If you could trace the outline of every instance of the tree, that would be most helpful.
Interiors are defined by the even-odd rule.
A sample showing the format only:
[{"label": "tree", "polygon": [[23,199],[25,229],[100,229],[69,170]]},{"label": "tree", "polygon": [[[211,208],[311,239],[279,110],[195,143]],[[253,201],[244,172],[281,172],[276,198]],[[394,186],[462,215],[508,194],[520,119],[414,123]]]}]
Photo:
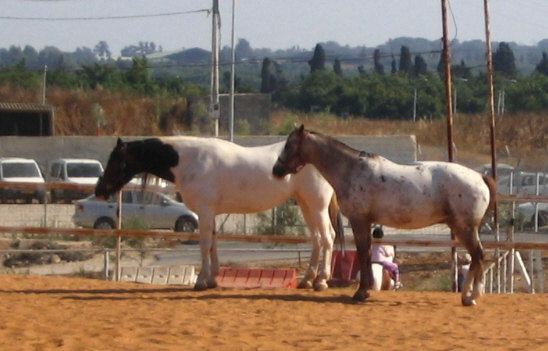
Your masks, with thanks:
[{"label": "tree", "polygon": [[501,73],[507,77],[515,77],[517,73],[513,51],[507,43],[501,42],[498,49],[493,55],[493,67],[495,72]]},{"label": "tree", "polygon": [[308,63],[310,67],[311,73],[321,70],[325,70],[325,53],[323,47],[319,44],[317,44],[315,48],[314,53],[312,59],[308,61]]},{"label": "tree", "polygon": [[381,62],[381,54],[379,49],[376,49],[374,52],[374,71],[378,74],[383,75],[384,73],[384,67]]},{"label": "tree", "polygon": [[548,76],[548,56],[545,50],[542,55],[542,59],[541,60],[537,65],[535,69],[535,71],[545,75]]},{"label": "tree", "polygon": [[245,39],[239,39],[238,42],[235,47],[235,55],[237,59],[252,58],[253,56],[253,50],[249,42]]},{"label": "tree", "polygon": [[427,75],[427,65],[425,60],[424,59],[421,55],[416,55],[415,58],[414,67],[413,71],[415,76],[417,77],[421,75]]},{"label": "tree", "polygon": [[343,75],[341,64],[341,62],[338,58],[334,60],[333,69],[335,73],[336,74],[342,77]]},{"label": "tree", "polygon": [[107,45],[106,41],[100,41],[95,47],[93,51],[99,58],[108,59],[110,59],[112,55],[111,54],[108,44]]},{"label": "tree", "polygon": [[455,78],[469,79],[472,77],[471,68],[467,67],[464,61],[465,60],[461,60],[460,65],[453,65],[451,68],[452,76]]},{"label": "tree", "polygon": [[263,60],[261,72],[261,85],[260,92],[263,93],[269,93],[273,91],[274,90],[275,82],[275,76],[272,74],[270,69],[272,61],[268,58],[264,58]]},{"label": "tree", "polygon": [[412,63],[411,54],[409,48],[406,46],[402,46],[400,52],[399,72],[406,73],[410,73],[412,69]]}]

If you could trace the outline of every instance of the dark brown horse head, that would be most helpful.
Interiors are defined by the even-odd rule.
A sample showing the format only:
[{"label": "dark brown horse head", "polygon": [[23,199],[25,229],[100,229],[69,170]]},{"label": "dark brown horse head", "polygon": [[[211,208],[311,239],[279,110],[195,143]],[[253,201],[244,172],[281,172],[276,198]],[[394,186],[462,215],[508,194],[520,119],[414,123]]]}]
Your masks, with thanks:
[{"label": "dark brown horse head", "polygon": [[283,177],[289,173],[296,174],[304,165],[301,155],[301,151],[302,141],[310,131],[304,130],[304,125],[299,126],[292,132],[290,133],[286,141],[286,143],[282,152],[279,156],[273,168],[273,174],[277,177]]}]

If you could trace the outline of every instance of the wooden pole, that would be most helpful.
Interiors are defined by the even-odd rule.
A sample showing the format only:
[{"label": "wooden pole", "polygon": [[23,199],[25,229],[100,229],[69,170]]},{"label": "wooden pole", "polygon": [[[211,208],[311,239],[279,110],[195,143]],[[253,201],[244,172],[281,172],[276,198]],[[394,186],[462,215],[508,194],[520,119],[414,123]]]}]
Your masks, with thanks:
[{"label": "wooden pole", "polygon": [[[484,0],[485,33],[486,39],[486,59],[488,82],[488,92],[490,119],[490,133],[491,155],[492,160],[491,164],[492,168],[492,176],[496,183],[497,178],[495,132],[496,122],[495,116],[494,97],[494,79],[490,33],[490,21],[489,0]],[[496,241],[500,241],[499,232],[498,217],[497,200],[494,203],[494,228]],[[498,259],[500,255],[498,247],[495,251],[496,258]],[[500,270],[497,268],[497,282],[500,278]]]},{"label": "wooden pole", "polygon": [[[121,277],[121,235],[117,235],[116,238],[116,281],[120,281]],[[121,231],[122,225],[122,191],[117,192],[117,229]]]},{"label": "wooden pole", "polygon": [[[445,76],[446,107],[447,123],[447,139],[448,159],[449,163],[454,161],[453,152],[453,113],[452,88],[451,65],[451,58],[449,41],[448,36],[447,11],[447,0],[441,0],[442,10],[443,38],[443,56]],[[456,248],[452,247],[451,249],[452,267],[453,283],[452,290],[457,293],[458,287],[458,276],[457,255]],[[451,239],[455,240],[453,233],[451,233]]]}]

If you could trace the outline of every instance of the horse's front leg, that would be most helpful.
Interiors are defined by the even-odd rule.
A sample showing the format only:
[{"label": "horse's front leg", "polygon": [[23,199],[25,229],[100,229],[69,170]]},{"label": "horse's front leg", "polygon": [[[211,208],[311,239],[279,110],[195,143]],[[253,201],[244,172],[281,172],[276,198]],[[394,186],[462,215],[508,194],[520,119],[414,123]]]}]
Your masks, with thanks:
[{"label": "horse's front leg", "polygon": [[358,289],[353,297],[354,300],[362,302],[369,297],[369,293],[367,290],[372,287],[373,279],[371,264],[371,237],[370,233],[371,229],[371,223],[360,218],[349,219],[352,228],[360,266],[360,281]]},{"label": "horse's front leg", "polygon": [[[215,282],[215,276],[212,276],[210,254],[212,250],[214,225],[214,216],[211,214],[199,212],[199,217],[200,247],[202,264],[194,289],[198,291],[209,289],[210,285],[217,285],[215,284],[211,284],[212,281]],[[216,255],[216,248],[215,250],[215,257]]]}]

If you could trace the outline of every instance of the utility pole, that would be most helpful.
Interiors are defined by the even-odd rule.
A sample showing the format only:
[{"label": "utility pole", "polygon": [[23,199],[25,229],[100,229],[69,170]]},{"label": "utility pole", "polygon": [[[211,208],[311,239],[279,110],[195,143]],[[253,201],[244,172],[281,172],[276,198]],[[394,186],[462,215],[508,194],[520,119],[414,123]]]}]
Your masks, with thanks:
[{"label": "utility pole", "polygon": [[[452,163],[454,159],[453,156],[453,114],[452,91],[451,62],[450,46],[448,36],[447,11],[447,0],[441,0],[442,14],[443,38],[443,56],[445,75],[446,108],[447,122],[448,161]],[[452,246],[451,252],[453,271],[452,273],[453,277],[453,284],[452,289],[455,293],[458,289],[458,263],[456,248]],[[454,240],[455,238],[453,233],[451,233],[451,239]]]},{"label": "utility pole", "polygon": [[42,104],[45,105],[46,101],[46,81],[47,69],[47,65],[44,65],[43,75],[43,79],[42,96]]},{"label": "utility pole", "polygon": [[219,57],[220,35],[220,17],[218,0],[213,0],[212,15],[212,56],[211,65],[212,63],[211,72],[211,88],[209,112],[210,117],[214,120],[215,128],[214,136],[218,138],[219,132],[220,104],[219,103]]},{"label": "utility pole", "polygon": [[230,85],[231,83],[230,92],[230,106],[229,129],[229,138],[232,143],[234,139],[234,106],[235,82],[234,84],[235,78],[235,53],[234,36],[235,32],[234,28],[235,24],[235,4],[236,0],[232,0],[232,21],[231,44],[232,49],[231,54],[231,68]]},{"label": "utility pole", "polygon": [[[493,179],[496,183],[497,178],[496,157],[495,132],[495,122],[494,91],[494,79],[490,33],[490,25],[489,2],[488,0],[484,0],[485,31],[486,39],[486,57],[487,65],[489,110],[490,112],[490,131],[491,153],[491,157],[492,161],[491,166]],[[498,223],[498,216],[497,201],[494,201],[494,216],[493,216],[495,235],[495,240],[500,242]],[[500,253],[498,246],[495,252],[495,254],[497,261],[496,271],[497,287],[498,292],[501,291],[500,280],[501,272],[499,259]],[[514,265],[514,251],[513,249],[509,251],[511,252],[510,259],[511,273],[513,273]],[[513,237],[507,239],[514,241]]]}]

